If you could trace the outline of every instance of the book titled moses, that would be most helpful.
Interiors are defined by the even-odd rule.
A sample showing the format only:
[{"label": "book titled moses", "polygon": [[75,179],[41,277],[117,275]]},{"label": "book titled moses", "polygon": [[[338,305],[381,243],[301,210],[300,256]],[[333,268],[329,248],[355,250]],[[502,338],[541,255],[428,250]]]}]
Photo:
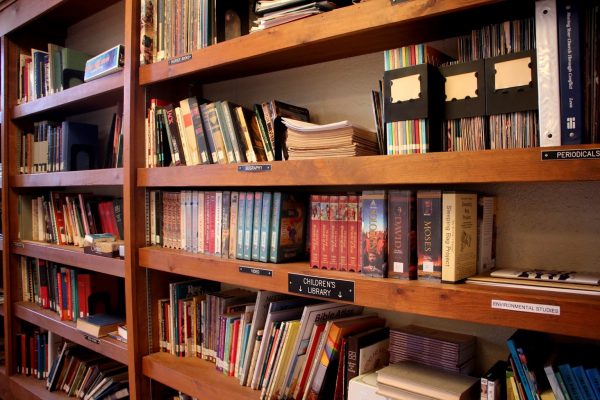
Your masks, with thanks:
[{"label": "book titled moses", "polygon": [[124,46],[120,44],[96,56],[89,59],[86,63],[84,77],[84,81],[87,82],[121,70],[124,65]]}]

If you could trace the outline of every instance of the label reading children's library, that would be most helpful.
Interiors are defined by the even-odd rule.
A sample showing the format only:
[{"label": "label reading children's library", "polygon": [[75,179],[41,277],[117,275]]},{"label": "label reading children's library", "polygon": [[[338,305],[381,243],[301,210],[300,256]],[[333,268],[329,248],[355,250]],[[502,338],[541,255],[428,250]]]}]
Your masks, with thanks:
[{"label": "label reading children's library", "polygon": [[319,297],[329,299],[334,299],[354,302],[354,281],[343,280],[288,273],[288,292]]},{"label": "label reading children's library", "polygon": [[553,315],[560,316],[560,306],[541,304],[519,302],[515,302],[502,300],[492,299],[491,302],[491,307],[494,309],[500,309],[512,311],[533,313]]},{"label": "label reading children's library", "polygon": [[270,164],[262,164],[258,165],[242,165],[238,166],[238,172],[267,172],[272,170],[272,165]]},{"label": "label reading children's library", "polygon": [[541,151],[541,160],[572,160],[595,159],[600,159],[600,149],[593,148],[591,149],[567,149],[561,150]]}]

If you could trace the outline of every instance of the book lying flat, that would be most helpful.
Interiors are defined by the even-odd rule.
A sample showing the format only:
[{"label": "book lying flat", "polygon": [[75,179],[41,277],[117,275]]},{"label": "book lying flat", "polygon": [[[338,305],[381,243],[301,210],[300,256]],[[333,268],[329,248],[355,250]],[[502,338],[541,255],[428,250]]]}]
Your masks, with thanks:
[{"label": "book lying flat", "polygon": [[123,317],[121,317],[105,314],[96,314],[77,319],[77,329],[92,336],[97,337],[106,336],[109,332],[113,332],[118,330],[119,325],[121,325],[125,322]]},{"label": "book lying flat", "polygon": [[516,279],[521,279],[538,281],[557,282],[561,282],[586,285],[591,285],[600,286],[600,273],[596,272],[582,272],[563,270],[537,269],[515,269],[504,268],[494,270],[489,274],[493,277]]}]

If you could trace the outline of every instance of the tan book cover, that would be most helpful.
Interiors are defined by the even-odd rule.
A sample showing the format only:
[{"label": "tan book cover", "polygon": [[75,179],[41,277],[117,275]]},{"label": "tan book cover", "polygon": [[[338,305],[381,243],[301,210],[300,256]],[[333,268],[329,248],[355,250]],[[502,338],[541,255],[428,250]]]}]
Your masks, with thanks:
[{"label": "tan book cover", "polygon": [[444,192],[442,196],[442,282],[455,282],[460,281],[476,273],[477,263],[477,195],[473,193]]}]

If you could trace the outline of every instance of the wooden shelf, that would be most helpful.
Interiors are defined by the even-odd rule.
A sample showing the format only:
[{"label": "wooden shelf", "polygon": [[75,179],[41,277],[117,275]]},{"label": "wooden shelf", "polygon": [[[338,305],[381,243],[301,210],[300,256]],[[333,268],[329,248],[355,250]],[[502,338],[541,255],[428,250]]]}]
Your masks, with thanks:
[{"label": "wooden shelf", "polygon": [[[287,293],[289,272],[319,277],[326,277],[353,281],[355,285],[355,303],[363,306],[393,311],[486,324],[528,329],[600,340],[600,319],[588,317],[600,313],[600,296],[569,294],[523,289],[510,289],[461,284],[444,284],[432,282],[372,278],[353,273],[310,269],[307,263],[271,264],[239,260],[223,259],[156,247],[146,247],[139,250],[139,264],[147,268],[206,279],[213,279],[230,284]],[[560,315],[534,314],[491,308],[493,300],[555,306],[560,308]],[[271,270],[272,277],[240,273],[239,266],[246,266]]]},{"label": "wooden shelf", "polygon": [[16,317],[53,332],[69,340],[122,363],[128,364],[127,348],[127,344],[108,337],[97,339],[98,343],[87,339],[85,335],[76,328],[76,323],[71,321],[61,321],[58,315],[53,311],[41,308],[34,304],[25,302],[19,302],[13,304],[13,312]]},{"label": "wooden shelf", "polygon": [[10,184],[12,188],[54,187],[79,186],[83,187],[102,186],[119,186],[123,185],[123,168],[111,168],[109,169],[101,169],[78,171],[57,172],[51,173],[25,174],[16,175],[9,177]]},{"label": "wooden shelf", "polygon": [[233,377],[226,376],[215,370],[215,364],[196,358],[186,357],[182,358],[176,357],[168,353],[154,353],[142,358],[142,371],[144,375],[150,378],[193,397],[211,399],[246,400],[257,400],[260,396],[260,391],[253,390],[247,387],[240,386],[239,381]]},{"label": "wooden shelf", "polygon": [[10,5],[0,13],[0,37],[24,25],[29,25],[32,23],[39,23],[40,25],[65,27],[83,19],[120,0],[108,0],[99,2],[93,1],[82,2],[78,0],[47,0],[43,1],[35,0],[9,0]]},{"label": "wooden shelf", "polygon": [[22,400],[34,399],[47,400],[64,400],[70,398],[63,392],[51,392],[46,389],[46,379],[40,380],[36,379],[30,376],[18,375],[14,375],[9,378],[11,390],[12,398]]},{"label": "wooden shelf", "polygon": [[[600,160],[583,160],[567,161],[541,160],[542,151],[553,150],[567,150],[563,148],[530,148],[509,150],[491,150],[472,152],[445,152],[408,155],[354,157],[270,162],[251,165],[269,164],[273,168],[267,172],[237,172],[240,164],[214,165],[205,165],[186,167],[141,168],[137,172],[137,184],[141,187],[245,187],[262,188],[272,186],[282,187],[313,186],[353,186],[413,184],[420,185],[446,184],[560,182],[600,181]],[[589,149],[588,144],[572,148]]]},{"label": "wooden shelf", "polygon": [[[486,10],[485,6],[493,5],[498,0],[439,0],[435,1],[419,0],[400,2],[394,5],[388,0],[371,0],[253,33],[193,52],[190,60],[172,65],[167,60],[140,67],[139,84],[146,85],[191,74],[205,83],[278,70],[364,54],[464,33],[487,13],[497,14],[497,11]],[[473,18],[473,14],[468,13],[478,6],[479,18]],[[429,22],[426,29],[422,29],[425,17]]]},{"label": "wooden shelf", "polygon": [[12,115],[13,119],[35,116],[36,120],[46,116],[50,117],[54,120],[60,120],[60,116],[76,114],[85,112],[97,109],[116,105],[123,97],[124,76],[123,72],[118,72],[99,79],[84,83],[51,95],[19,105],[14,107]]},{"label": "wooden shelf", "polygon": [[121,277],[125,277],[125,261],[118,258],[110,258],[84,253],[82,248],[75,246],[57,245],[40,242],[30,241],[16,241],[11,243],[11,253],[19,255],[40,258],[46,260],[101,273]]},{"label": "wooden shelf", "polygon": [[5,316],[5,308],[4,310],[5,305],[4,302],[1,302],[0,305],[0,316],[3,317]]}]

